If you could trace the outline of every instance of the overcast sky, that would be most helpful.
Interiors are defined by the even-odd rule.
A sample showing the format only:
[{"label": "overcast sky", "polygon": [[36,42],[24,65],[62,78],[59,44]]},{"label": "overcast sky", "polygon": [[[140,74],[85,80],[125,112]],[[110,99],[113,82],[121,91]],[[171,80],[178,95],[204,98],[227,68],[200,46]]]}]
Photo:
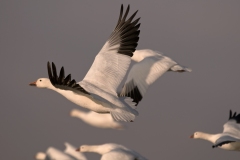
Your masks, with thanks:
[{"label": "overcast sky", "polygon": [[[142,0],[120,1],[103,0],[92,2],[88,1],[58,0],[45,1],[41,0],[36,1],[28,0],[16,1],[0,0],[0,59],[1,77],[0,148],[1,152],[0,159],[33,159],[36,152],[46,150],[50,145],[60,149],[64,149],[63,143],[67,141],[78,147],[83,144],[100,144],[112,142],[124,145],[137,151],[151,160],[164,160],[187,159],[192,160],[215,159],[222,160],[239,158],[239,153],[217,149],[212,149],[210,143],[202,140],[193,140],[188,138],[194,131],[202,131],[210,133],[217,133],[222,132],[222,127],[228,118],[229,110],[240,112],[240,74],[239,70],[240,48],[240,1],[234,0],[225,1],[213,0],[203,0],[199,1],[183,0],[179,1],[159,0],[150,1]],[[58,68],[64,65],[66,74],[70,73],[78,81],[82,80],[92,63],[96,55],[106,41],[117,22],[121,3],[125,8],[130,4],[130,14],[138,10],[137,17],[141,17],[140,38],[137,49],[151,49],[161,51],[179,63],[193,69],[193,73],[166,73],[150,88],[138,107],[139,114],[134,123],[128,124],[128,129],[124,131],[107,130],[95,128],[86,124],[80,120],[69,116],[70,110],[74,108],[82,109],[60,95],[50,90],[34,88],[27,84],[41,77],[47,77],[47,61],[54,61]],[[100,156],[92,153],[87,155],[90,160],[97,160]]]}]

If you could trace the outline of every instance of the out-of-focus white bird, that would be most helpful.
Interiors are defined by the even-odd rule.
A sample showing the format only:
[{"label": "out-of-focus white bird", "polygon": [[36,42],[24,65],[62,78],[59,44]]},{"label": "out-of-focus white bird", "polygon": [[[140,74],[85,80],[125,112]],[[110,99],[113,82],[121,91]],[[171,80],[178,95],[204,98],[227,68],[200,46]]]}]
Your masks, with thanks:
[{"label": "out-of-focus white bird", "polygon": [[125,97],[127,96],[132,98],[136,105],[142,100],[142,98],[151,84],[152,84],[167,71],[182,72],[191,72],[191,69],[180,65],[176,62],[175,61],[159,52],[148,49],[145,49],[141,50],[136,50],[131,58],[133,61],[137,62],[137,63],[133,65],[127,77],[127,79],[121,91],[120,96]]},{"label": "out-of-focus white bird", "polygon": [[110,143],[106,143],[108,144],[96,145],[83,145],[78,148],[77,151],[84,152],[94,152],[99,154],[102,155],[101,160],[147,160],[146,158],[140,155],[140,154],[133,150],[127,148],[127,147],[118,144]]},{"label": "out-of-focus white bird", "polygon": [[80,111],[82,110],[73,109],[70,113],[70,114],[72,117],[76,117],[82,120],[86,123],[95,127],[102,128],[109,128],[121,130],[125,129],[125,126],[121,123],[113,120],[112,116],[109,114],[100,114],[92,111],[86,112]]},{"label": "out-of-focus white bird", "polygon": [[116,26],[110,37],[103,47],[97,55],[91,67],[86,75],[83,80],[78,83],[77,84],[75,80],[71,80],[71,75],[69,74],[66,78],[63,66],[58,77],[56,67],[52,62],[52,68],[48,61],[48,72],[49,78],[41,78],[34,82],[29,85],[36,86],[39,88],[46,88],[51,89],[61,94],[69,100],[78,105],[96,112],[101,113],[110,113],[115,120],[120,121],[127,121],[129,122],[134,120],[138,113],[134,108],[134,103],[128,100],[130,97],[118,97],[117,89],[125,75],[128,69],[131,62],[131,58],[138,44],[140,30],[139,29],[140,25],[139,18],[133,21],[134,18],[137,13],[137,10],[130,18],[126,19],[128,15],[130,7],[128,7],[124,15],[123,14],[123,4],[120,11],[120,15]]},{"label": "out-of-focus white bird", "polygon": [[46,152],[47,153],[39,152],[35,155],[36,156],[34,157],[38,160],[87,160],[83,153],[77,152],[75,151],[76,147],[75,147],[70,144],[66,142],[65,144],[66,148],[64,152],[61,151],[53,147],[49,147]]},{"label": "out-of-focus white bird", "polygon": [[195,132],[190,138],[207,140],[214,144],[212,147],[214,148],[217,147],[227,150],[229,150],[240,151],[240,114],[235,113],[233,115],[231,109],[230,112],[229,120],[224,124],[223,128],[223,133],[215,134],[210,134],[202,132]]}]

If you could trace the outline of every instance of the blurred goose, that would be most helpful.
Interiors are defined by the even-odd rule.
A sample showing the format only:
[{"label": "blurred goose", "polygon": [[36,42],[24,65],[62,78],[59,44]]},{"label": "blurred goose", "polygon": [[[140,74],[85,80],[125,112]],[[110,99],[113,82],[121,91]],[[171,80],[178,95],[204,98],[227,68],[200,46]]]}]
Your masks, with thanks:
[{"label": "blurred goose", "polygon": [[95,145],[83,145],[78,148],[77,151],[84,152],[94,152],[99,154],[102,155],[101,160],[147,160],[146,158],[140,155],[140,154],[133,150],[127,148],[127,147],[117,144],[111,143],[107,143],[109,144]]},{"label": "blurred goose", "polygon": [[40,160],[54,160],[52,159],[61,160],[87,160],[85,156],[81,153],[75,151],[76,148],[70,144],[66,142],[65,144],[66,148],[64,152],[61,151],[53,147],[49,147],[46,152],[47,153],[39,152],[37,153],[35,157],[35,159]]},{"label": "blurred goose", "polygon": [[139,31],[140,23],[138,24],[139,18],[132,22],[132,21],[137,13],[137,11],[128,19],[126,20],[130,7],[128,6],[126,11],[123,16],[123,4],[121,7],[119,19],[115,28],[110,37],[97,55],[91,67],[86,75],[83,80],[78,83],[77,84],[75,80],[71,80],[71,75],[69,74],[66,78],[65,76],[64,67],[61,68],[59,76],[57,74],[56,66],[52,62],[52,68],[49,62],[47,66],[49,78],[41,78],[34,82],[29,84],[32,86],[36,86],[40,88],[46,88],[51,89],[61,94],[69,100],[78,105],[96,112],[101,113],[110,113],[115,120],[120,121],[133,121],[138,114],[138,112],[134,109],[134,105],[128,97],[118,97],[117,90],[118,87],[125,75],[130,64],[133,53],[138,44],[140,29]]},{"label": "blurred goose", "polygon": [[109,128],[121,130],[125,129],[125,126],[119,122],[113,120],[112,116],[109,114],[100,114],[92,111],[86,112],[81,111],[76,109],[73,109],[70,113],[70,114],[72,117],[76,117],[82,120],[86,123],[95,127],[102,128]]},{"label": "blurred goose", "polygon": [[237,113],[232,114],[232,111],[230,110],[229,120],[224,124],[223,128],[223,133],[215,134],[210,134],[202,132],[196,132],[189,138],[199,139],[203,139],[209,141],[215,145],[212,146],[213,148],[218,147],[227,150],[229,150],[240,151],[240,114],[237,115]]},{"label": "blurred goose", "polygon": [[151,84],[152,84],[167,71],[182,72],[191,72],[191,69],[180,65],[176,62],[170,58],[157,51],[155,51],[148,49],[144,49],[142,50],[136,50],[133,55],[131,59],[136,62],[139,62],[135,64],[134,64],[129,73],[127,77],[127,79],[121,91],[120,96],[123,97],[131,97],[136,104],[137,105],[142,99],[142,98]]}]

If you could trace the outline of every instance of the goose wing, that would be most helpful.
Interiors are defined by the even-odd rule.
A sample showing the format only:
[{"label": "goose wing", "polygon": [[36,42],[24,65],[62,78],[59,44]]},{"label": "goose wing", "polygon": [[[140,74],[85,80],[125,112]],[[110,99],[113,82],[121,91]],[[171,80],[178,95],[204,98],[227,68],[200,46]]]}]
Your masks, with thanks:
[{"label": "goose wing", "polygon": [[213,147],[222,146],[224,144],[230,143],[233,142],[240,141],[240,114],[235,113],[237,112],[232,113],[231,109],[229,115],[229,120],[224,124],[223,129],[223,136],[220,137],[216,140],[214,145],[213,146]]},{"label": "goose wing", "polygon": [[78,160],[87,160],[86,156],[82,153],[80,152],[76,152],[76,147],[75,147],[70,144],[66,142],[64,144],[66,148],[65,149],[64,151],[65,153],[70,155],[74,157]]},{"label": "goose wing", "polygon": [[135,64],[131,69],[129,73],[126,81],[121,91],[120,96],[127,97],[131,97],[133,100],[133,102],[136,102],[136,106],[142,99],[142,98],[151,84],[152,84],[173,66],[177,63],[169,58],[169,57],[164,56],[159,54],[160,55],[150,56],[145,58],[141,61]]},{"label": "goose wing", "polygon": [[138,44],[140,29],[139,31],[140,23],[138,24],[139,18],[132,22],[133,19],[137,13],[137,11],[128,19],[126,20],[130,8],[129,5],[123,17],[123,4],[121,7],[119,19],[117,24],[114,30],[105,44],[97,55],[91,67],[83,80],[85,83],[89,83],[94,86],[100,88],[105,91],[116,95],[117,88],[121,82],[126,73],[131,61],[131,57],[136,48]]},{"label": "goose wing", "polygon": [[240,112],[238,115],[236,112],[232,113],[231,109],[229,115],[229,120],[225,123],[223,127],[224,129],[223,128],[223,133],[232,134],[230,135],[238,136],[240,139]]},{"label": "goose wing", "polygon": [[66,78],[65,75],[64,67],[61,68],[59,76],[57,74],[57,70],[55,65],[52,61],[52,68],[49,61],[47,65],[48,71],[48,75],[51,83],[54,87],[65,90],[70,90],[76,92],[81,92],[85,94],[90,94],[73,79],[72,81],[71,78],[71,74],[69,74]]},{"label": "goose wing", "polygon": [[68,160],[72,160],[72,158],[66,154],[59,150],[53,147],[49,147],[46,152],[46,153],[49,157],[51,159],[61,159]]}]

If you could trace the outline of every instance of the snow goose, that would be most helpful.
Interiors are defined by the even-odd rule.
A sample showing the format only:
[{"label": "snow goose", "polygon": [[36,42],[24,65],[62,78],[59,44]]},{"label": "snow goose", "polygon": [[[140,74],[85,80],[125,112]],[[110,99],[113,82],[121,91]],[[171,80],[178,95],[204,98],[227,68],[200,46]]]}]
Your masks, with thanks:
[{"label": "snow goose", "polygon": [[170,58],[156,51],[155,51],[148,49],[144,49],[142,50],[136,50],[131,58],[134,62],[135,61],[139,63],[134,64],[129,73],[127,77],[127,79],[121,91],[120,96],[125,97],[127,96],[132,98],[136,105],[141,101],[149,86],[153,83],[161,76],[166,72],[168,71],[181,72],[191,72],[191,69],[180,65],[176,62]]},{"label": "snow goose", "polygon": [[47,153],[39,152],[37,153],[35,157],[35,159],[40,160],[50,160],[54,159],[59,160],[57,159],[62,160],[87,160],[85,156],[81,153],[75,151],[76,148],[70,144],[66,142],[65,145],[66,148],[64,152],[61,151],[53,147],[49,147],[46,152]]},{"label": "snow goose", "polygon": [[122,130],[126,127],[124,125],[119,122],[113,120],[112,116],[109,114],[100,114],[92,111],[86,112],[81,111],[76,109],[73,109],[70,113],[70,114],[72,117],[76,117],[82,120],[86,123],[95,127],[102,128],[110,128],[115,129]]},{"label": "snow goose", "polygon": [[215,134],[210,134],[202,132],[196,132],[189,138],[199,139],[203,139],[211,142],[215,145],[212,146],[213,148],[218,147],[223,149],[228,150],[240,151],[240,114],[237,115],[237,113],[232,114],[232,111],[230,110],[229,120],[224,124],[223,128],[223,133]]},{"label": "snow goose", "polygon": [[132,21],[137,13],[137,10],[127,21],[126,19],[129,12],[129,5],[124,15],[123,14],[123,5],[121,6],[120,15],[116,27],[103,47],[97,55],[91,67],[86,75],[83,80],[78,83],[77,84],[75,80],[71,80],[71,73],[65,79],[64,67],[61,68],[59,76],[57,74],[56,66],[52,62],[52,68],[49,62],[47,66],[48,68],[49,79],[47,78],[41,78],[34,82],[29,84],[32,86],[36,86],[40,88],[46,88],[51,89],[61,94],[69,100],[78,105],[96,112],[101,113],[110,113],[115,120],[120,121],[133,121],[138,114],[138,113],[134,108],[134,103],[128,100],[130,97],[118,97],[117,90],[118,87],[125,75],[130,64],[133,53],[138,44],[140,29],[139,31],[140,23],[138,24],[139,18],[132,22]]},{"label": "snow goose", "polygon": [[146,158],[140,155],[140,154],[133,150],[127,148],[127,147],[118,144],[110,143],[106,143],[108,144],[96,145],[83,145],[78,148],[77,151],[84,152],[94,152],[99,154],[102,155],[101,160],[124,160],[147,160]]}]

